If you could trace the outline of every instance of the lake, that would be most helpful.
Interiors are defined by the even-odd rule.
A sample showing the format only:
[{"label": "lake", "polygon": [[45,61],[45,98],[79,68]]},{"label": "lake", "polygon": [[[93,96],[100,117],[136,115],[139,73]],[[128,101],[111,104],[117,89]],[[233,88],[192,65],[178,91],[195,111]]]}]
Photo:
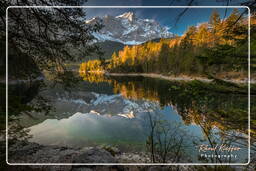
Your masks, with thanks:
[{"label": "lake", "polygon": [[[248,150],[248,146],[247,142],[248,138],[247,132],[248,122],[247,114],[248,108],[248,99],[246,94],[217,92],[203,89],[193,82],[173,81],[137,76],[117,76],[113,77],[100,75],[83,75],[83,80],[76,84],[76,86],[68,90],[59,85],[41,90],[39,94],[48,99],[53,109],[46,115],[42,112],[33,112],[29,115],[21,115],[19,123],[25,127],[31,137],[27,140],[45,145],[52,145],[65,146],[79,148],[95,146],[113,146],[118,148],[125,152],[150,152],[152,148],[152,139],[156,153],[167,152],[168,155],[179,155],[178,159],[172,161],[177,162],[230,162],[243,163],[247,162]],[[228,150],[228,148],[240,148],[237,150]],[[216,149],[211,151],[210,147]]]}]

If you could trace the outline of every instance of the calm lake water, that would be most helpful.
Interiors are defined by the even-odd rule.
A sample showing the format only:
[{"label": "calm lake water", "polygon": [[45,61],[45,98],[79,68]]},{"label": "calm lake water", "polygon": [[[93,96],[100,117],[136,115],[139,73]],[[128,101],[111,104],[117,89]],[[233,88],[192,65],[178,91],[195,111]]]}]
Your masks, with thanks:
[{"label": "calm lake water", "polygon": [[[40,94],[50,100],[55,109],[51,111],[47,116],[42,113],[31,113],[33,117],[25,115],[21,118],[20,122],[29,130],[29,135],[33,136],[29,140],[29,141],[47,145],[57,145],[73,147],[81,147],[110,145],[118,147],[123,151],[147,151],[147,143],[152,132],[152,125],[156,124],[156,133],[155,138],[166,139],[171,144],[173,149],[178,148],[177,144],[181,144],[181,157],[180,162],[236,162],[243,163],[247,162],[248,147],[247,144],[247,108],[248,103],[246,95],[219,93],[203,89],[190,83],[180,82],[172,82],[153,78],[137,77],[105,77],[101,75],[86,76],[77,86],[68,91],[64,89],[60,86],[44,90]],[[204,144],[213,147],[217,146],[217,150],[214,152],[208,150],[199,152],[199,146]],[[238,151],[227,152],[219,149],[222,144],[228,147],[241,147]],[[234,156],[230,158],[203,157],[206,154],[214,154],[223,155],[231,154]],[[168,135],[165,137],[165,131]]]}]

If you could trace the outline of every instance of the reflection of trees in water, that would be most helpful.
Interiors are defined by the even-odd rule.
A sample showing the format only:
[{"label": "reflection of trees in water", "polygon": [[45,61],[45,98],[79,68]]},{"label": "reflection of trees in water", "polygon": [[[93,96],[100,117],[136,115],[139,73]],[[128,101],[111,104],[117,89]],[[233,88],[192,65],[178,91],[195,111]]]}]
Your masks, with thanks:
[{"label": "reflection of trees in water", "polygon": [[[101,75],[101,77],[94,77],[101,81],[105,81],[105,80],[113,86],[113,92],[122,94],[124,97],[132,99],[142,99],[159,102],[161,106],[172,106],[182,118],[185,124],[195,124],[201,127],[205,139],[211,146],[215,146],[218,143],[224,143],[228,145],[232,142],[236,143],[240,146],[247,148],[247,139],[244,135],[235,133],[236,131],[247,134],[248,124],[248,101],[246,93],[232,85],[225,86],[212,83],[204,83],[197,81],[187,82],[189,83],[181,82],[172,82],[158,79],[154,79],[142,77],[114,77],[108,78]],[[231,161],[214,159],[210,162],[217,162],[222,163]],[[221,131],[214,132],[216,127]],[[201,158],[200,159],[205,161],[205,159]]]},{"label": "reflection of trees in water", "polygon": [[[179,163],[180,161],[185,162],[185,161],[189,162],[188,157],[188,155],[186,155],[186,149],[191,148],[192,144],[188,145],[186,142],[186,138],[188,135],[188,133],[182,125],[181,123],[173,122],[174,121],[171,122],[163,118],[162,119],[162,115],[155,112],[147,112],[146,119],[147,126],[149,131],[148,134],[146,142],[146,148],[147,150],[150,154],[151,158],[151,162],[156,163]],[[190,137],[191,139],[195,137]]]},{"label": "reflection of trees in water", "polygon": [[[164,163],[168,162],[172,163],[187,162],[191,162],[189,158],[189,149],[198,149],[201,144],[208,145],[209,148],[214,148],[217,146],[224,145],[230,147],[234,146],[243,148],[247,149],[247,141],[245,141],[245,138],[235,131],[224,131],[220,132],[215,130],[203,120],[196,120],[196,124],[201,128],[203,134],[203,138],[191,135],[189,131],[180,123],[173,121],[169,121],[163,118],[163,116],[161,113],[157,113],[156,110],[150,110],[152,111],[147,113],[146,118],[148,124],[147,125],[149,129],[148,136],[146,143],[147,150],[151,156],[151,161],[154,163]],[[247,162],[238,158],[234,158],[234,153],[230,152],[221,152],[218,150],[209,153],[217,156],[222,155],[233,155],[233,157],[221,157],[223,158],[214,157],[206,158],[205,156],[201,156],[201,153],[198,153],[198,161],[216,163]],[[197,153],[192,153],[195,155]]]},{"label": "reflection of trees in water", "polygon": [[[209,90],[203,89],[193,82],[189,83],[179,82],[171,82],[162,80],[146,78],[141,77],[139,80],[133,80],[133,78],[127,79],[127,77],[123,78],[118,78],[114,77],[113,85],[114,93],[120,93],[127,98],[138,99],[145,99],[159,102],[161,106],[166,106],[168,105],[173,106],[182,117],[186,124],[197,123],[198,120],[201,120],[209,122],[208,124],[211,128],[216,125],[220,130],[234,129],[238,129],[246,131],[248,118],[247,117],[247,106],[248,108],[247,96],[242,94],[222,93],[217,92]],[[209,84],[207,83],[200,83],[201,84]]]},{"label": "reflection of trees in water", "polygon": [[103,75],[102,73],[97,73],[99,74],[95,73],[83,72],[79,72],[79,75],[84,79],[82,80],[87,81],[91,83],[94,83],[107,82],[111,83],[111,80],[110,80]]},{"label": "reflection of trees in water", "polygon": [[[144,99],[159,102],[161,106],[172,106],[183,119],[186,124],[197,123],[204,120],[206,129],[210,129],[215,126],[222,130],[237,129],[246,132],[248,125],[248,100],[246,94],[239,94],[233,91],[223,91],[223,89],[218,89],[218,91],[209,88],[215,86],[214,83],[204,83],[197,81],[187,82],[189,83],[181,82],[173,82],[157,79],[141,77],[116,77],[106,77],[101,74],[87,74],[83,79],[92,82],[107,82],[113,86],[113,92],[122,94],[124,97],[132,99]],[[224,87],[225,89],[232,89],[232,87]]]},{"label": "reflection of trees in water", "polygon": [[[20,125],[19,120],[19,114],[23,114],[27,115],[31,117],[30,112],[34,111],[37,112],[44,112],[46,115],[50,111],[52,107],[48,103],[49,101],[40,95],[39,94],[39,93],[42,88],[42,82],[40,81],[34,81],[30,82],[23,82],[11,85],[8,86],[8,124],[9,122],[8,129],[8,136],[10,140],[24,140],[31,137],[27,135],[28,130],[24,130],[24,127]],[[3,88],[2,86],[1,84],[1,88]]]}]

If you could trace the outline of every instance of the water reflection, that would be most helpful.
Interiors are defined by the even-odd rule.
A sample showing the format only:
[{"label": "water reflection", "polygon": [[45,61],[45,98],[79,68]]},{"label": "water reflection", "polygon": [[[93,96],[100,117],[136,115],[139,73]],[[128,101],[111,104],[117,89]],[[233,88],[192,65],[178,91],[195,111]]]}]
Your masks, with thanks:
[{"label": "water reflection", "polygon": [[93,111],[89,113],[76,113],[73,115],[71,117],[59,120],[55,119],[48,119],[41,123],[41,124],[30,127],[30,134],[35,136],[30,140],[32,141],[45,144],[54,145],[59,145],[77,147],[91,146],[96,145],[101,143],[106,144],[118,144],[123,148],[122,144],[129,143],[137,144],[141,143],[145,136],[143,132],[142,124],[139,124],[140,120],[136,119],[128,119],[120,116],[99,115]]},{"label": "water reflection", "polygon": [[[124,98],[139,100],[137,99],[142,99],[159,102],[162,108],[163,109],[169,106],[181,116],[184,124],[189,125],[194,125],[201,130],[199,131],[193,131],[202,133],[204,140],[208,142],[211,146],[215,146],[218,143],[238,144],[244,148],[244,152],[246,153],[248,146],[247,142],[248,136],[246,135],[248,130],[248,97],[246,93],[239,93],[226,91],[216,91],[209,88],[207,84],[202,87],[201,82],[194,81],[189,83],[181,82],[172,82],[159,79],[155,79],[143,77],[132,77],[122,76],[108,77],[101,75],[97,75],[97,82],[106,81],[113,86],[113,92],[117,94],[120,93]],[[82,75],[85,80],[95,75],[91,74],[89,75]],[[223,162],[217,159],[211,162]]]},{"label": "water reflection", "polygon": [[[84,81],[75,88],[70,93],[64,92],[60,89],[55,90],[51,89],[46,93],[56,99],[55,107],[57,107],[55,114],[59,120],[55,119],[47,119],[43,122],[30,127],[30,134],[33,135],[32,141],[44,144],[50,144],[79,147],[107,144],[115,145],[123,150],[148,151],[153,162],[193,162],[198,161],[219,163],[228,162],[246,162],[247,158],[247,104],[247,94],[216,91],[196,81],[187,83],[183,82],[173,82],[157,79],[142,77],[114,77],[99,75],[87,74],[83,76]],[[210,147],[215,147],[222,144],[237,146],[241,147],[241,151],[232,152],[240,157],[230,159],[208,158],[199,153],[198,146],[206,143]],[[214,155],[219,155],[221,152],[213,152]],[[178,158],[168,158],[168,156],[175,156]],[[167,147],[163,142],[169,142]],[[66,115],[62,114],[70,113]]]},{"label": "water reflection", "polygon": [[120,93],[123,97],[136,100],[143,99],[159,102],[162,107],[166,106],[170,106],[176,110],[182,117],[186,124],[199,124],[199,121],[203,121],[208,130],[216,126],[223,131],[231,129],[239,130],[243,132],[246,132],[248,128],[248,98],[247,94],[223,93],[202,88],[201,83],[194,82],[190,83],[180,82],[173,82],[157,79],[142,77],[116,77],[106,77],[103,75],[88,74],[83,76],[84,80],[94,80],[97,82],[107,82],[113,86],[113,93],[118,94]]}]

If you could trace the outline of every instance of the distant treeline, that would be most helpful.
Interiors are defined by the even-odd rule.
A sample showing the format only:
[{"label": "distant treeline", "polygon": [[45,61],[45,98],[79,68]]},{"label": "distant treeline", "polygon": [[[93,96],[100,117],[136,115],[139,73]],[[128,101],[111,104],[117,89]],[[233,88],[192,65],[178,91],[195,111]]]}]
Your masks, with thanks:
[{"label": "distant treeline", "polygon": [[[217,11],[214,11],[210,17],[209,22],[203,23],[197,26],[191,26],[182,36],[169,39],[162,39],[158,42],[152,42],[152,41],[139,45],[129,46],[125,46],[124,49],[118,52],[114,52],[110,60],[93,60],[86,63],[82,63],[79,70],[85,72],[87,71],[104,70],[111,72],[132,72],[147,73],[180,74],[186,74],[191,75],[195,74],[199,75],[206,74],[214,74],[224,72],[237,72],[246,73],[248,68],[248,18],[244,17],[241,17],[239,11],[235,9],[232,14],[223,21]],[[255,30],[255,18],[251,16],[251,32],[252,30],[251,39],[252,50],[256,49],[255,45],[256,43],[254,39],[256,33]]]}]

